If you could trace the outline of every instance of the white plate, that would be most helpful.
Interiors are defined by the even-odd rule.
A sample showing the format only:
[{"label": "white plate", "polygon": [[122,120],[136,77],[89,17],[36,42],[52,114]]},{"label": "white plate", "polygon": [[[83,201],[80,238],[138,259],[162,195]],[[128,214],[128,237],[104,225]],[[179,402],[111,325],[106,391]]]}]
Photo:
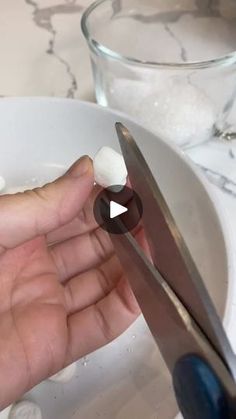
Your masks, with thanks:
[{"label": "white plate", "polygon": [[[233,283],[232,261],[218,212],[202,180],[181,153],[172,146],[166,144],[122,114],[108,111],[97,106],[73,100],[39,98],[37,99],[5,99],[0,101],[0,175],[5,177],[8,188],[41,184],[58,176],[76,159],[84,153],[93,156],[100,146],[107,145],[119,150],[114,124],[118,120],[127,125],[139,144],[168,202],[220,314],[223,318],[227,302],[227,317],[231,319],[231,305],[229,288]],[[40,404],[45,419],[93,419],[97,418],[110,419],[158,419],[171,419],[178,413],[172,391],[169,375],[143,319],[139,318],[131,328],[113,343],[82,360],[78,361],[76,374],[69,384],[57,384],[47,381],[36,387],[28,396]]]}]

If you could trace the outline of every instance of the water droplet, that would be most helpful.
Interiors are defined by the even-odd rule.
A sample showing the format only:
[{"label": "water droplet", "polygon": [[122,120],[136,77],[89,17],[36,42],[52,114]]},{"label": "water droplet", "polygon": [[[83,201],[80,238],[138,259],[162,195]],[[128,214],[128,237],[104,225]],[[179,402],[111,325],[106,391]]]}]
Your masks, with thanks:
[{"label": "water droplet", "polygon": [[89,359],[86,357],[84,357],[83,360],[82,365],[86,367],[88,364],[89,363]]},{"label": "water droplet", "polygon": [[133,349],[129,347],[128,349],[127,347],[127,352],[132,353],[133,351]]},{"label": "water droplet", "polygon": [[133,336],[132,334],[132,339],[135,339],[136,337],[135,333]]}]

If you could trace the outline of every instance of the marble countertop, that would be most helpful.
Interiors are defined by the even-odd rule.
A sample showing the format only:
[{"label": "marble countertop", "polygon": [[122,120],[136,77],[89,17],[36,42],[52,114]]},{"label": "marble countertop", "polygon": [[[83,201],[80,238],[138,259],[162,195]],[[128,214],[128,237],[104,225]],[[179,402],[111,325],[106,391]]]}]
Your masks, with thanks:
[{"label": "marble countertop", "polygon": [[33,96],[60,96],[90,100],[94,99],[91,69],[86,44],[80,29],[80,20],[83,9],[93,2],[86,0],[2,0],[0,4],[0,43],[1,59],[0,96]]},{"label": "marble countertop", "polygon": [[[94,100],[94,91],[88,49],[80,28],[80,20],[84,9],[90,4],[92,0],[1,0],[0,5],[0,51],[1,55],[0,78],[0,96],[57,96],[73,98],[79,98],[85,100]],[[192,150],[189,154],[210,180],[209,184],[214,184],[211,189],[224,209],[231,232],[235,231],[233,249],[236,258],[236,147],[225,147],[220,144],[217,148],[208,145]]]}]

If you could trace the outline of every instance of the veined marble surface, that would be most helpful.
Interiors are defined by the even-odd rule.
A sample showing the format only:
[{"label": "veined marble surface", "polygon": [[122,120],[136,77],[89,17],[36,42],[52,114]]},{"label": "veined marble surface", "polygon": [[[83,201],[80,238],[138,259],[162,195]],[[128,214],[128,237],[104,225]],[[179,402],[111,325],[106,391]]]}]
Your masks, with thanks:
[{"label": "veined marble surface", "polygon": [[1,54],[0,83],[0,96],[28,96],[32,95],[74,97],[87,100],[93,99],[92,78],[89,59],[86,43],[80,29],[80,23],[81,15],[85,7],[93,2],[87,0],[1,0],[0,5],[0,50]]}]

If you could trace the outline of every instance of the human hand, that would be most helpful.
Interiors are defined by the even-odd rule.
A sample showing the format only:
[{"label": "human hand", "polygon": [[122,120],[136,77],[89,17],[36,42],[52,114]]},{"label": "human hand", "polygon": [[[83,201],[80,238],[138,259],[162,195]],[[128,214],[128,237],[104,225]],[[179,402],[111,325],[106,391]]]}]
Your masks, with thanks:
[{"label": "human hand", "polygon": [[[0,407],[3,408],[41,381],[83,356],[106,344],[124,331],[136,318],[139,313],[139,308],[113,250],[109,235],[98,226],[93,216],[93,202],[97,192],[94,186],[93,168],[91,160],[87,157],[83,157],[71,167],[65,175],[55,181],[40,188],[13,195],[4,195],[0,197],[0,370]],[[137,236],[142,241],[142,231],[138,231]]]}]

